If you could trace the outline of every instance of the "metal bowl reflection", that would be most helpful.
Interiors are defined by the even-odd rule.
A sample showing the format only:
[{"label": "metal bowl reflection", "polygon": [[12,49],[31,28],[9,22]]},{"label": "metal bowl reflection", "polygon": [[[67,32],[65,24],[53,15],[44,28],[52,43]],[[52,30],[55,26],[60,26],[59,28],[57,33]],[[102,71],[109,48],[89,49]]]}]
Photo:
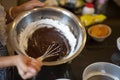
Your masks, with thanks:
[{"label": "metal bowl reflection", "polygon": [[19,15],[14,21],[12,26],[10,30],[10,42],[12,47],[18,54],[22,54],[22,52],[20,48],[19,47],[19,42],[18,37],[23,29],[25,29],[27,26],[28,25],[32,22],[34,22],[38,20],[45,19],[47,18],[57,20],[66,25],[68,25],[71,31],[74,35],[77,40],[76,44],[75,45],[73,53],[70,54],[64,58],[57,61],[49,62],[44,62],[43,65],[57,65],[65,63],[72,60],[73,59],[80,54],[85,45],[86,39],[86,33],[85,29],[82,25],[79,20],[75,15],[68,11],[64,9],[56,7],[45,7],[41,8],[37,8],[30,11],[27,11]]}]

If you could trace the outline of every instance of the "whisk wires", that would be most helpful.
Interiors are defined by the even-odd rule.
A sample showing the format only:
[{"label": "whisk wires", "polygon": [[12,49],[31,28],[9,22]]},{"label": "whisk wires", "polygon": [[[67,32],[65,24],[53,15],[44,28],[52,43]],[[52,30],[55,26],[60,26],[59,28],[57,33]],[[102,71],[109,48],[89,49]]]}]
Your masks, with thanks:
[{"label": "whisk wires", "polygon": [[58,54],[60,51],[59,47],[60,48],[59,44],[58,46],[55,42],[50,45],[48,47],[45,53],[40,57],[39,58],[43,60],[49,57],[60,55]]}]

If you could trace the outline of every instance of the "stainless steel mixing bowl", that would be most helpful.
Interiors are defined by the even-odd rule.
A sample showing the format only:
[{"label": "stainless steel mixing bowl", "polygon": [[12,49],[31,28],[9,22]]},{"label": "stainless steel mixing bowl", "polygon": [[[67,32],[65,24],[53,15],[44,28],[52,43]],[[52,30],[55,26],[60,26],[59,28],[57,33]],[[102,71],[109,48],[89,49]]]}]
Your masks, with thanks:
[{"label": "stainless steel mixing bowl", "polygon": [[71,31],[74,35],[77,40],[73,53],[70,54],[64,58],[57,61],[48,62],[44,62],[43,65],[47,65],[48,66],[53,65],[57,65],[62,64],[68,62],[72,60],[81,53],[81,52],[85,45],[86,39],[86,33],[85,29],[82,25],[77,17],[72,13],[64,9],[56,7],[44,7],[42,8],[37,8],[30,11],[28,11],[24,12],[17,17],[14,21],[10,30],[10,42],[12,47],[18,54],[22,54],[22,52],[19,47],[18,45],[19,43],[18,37],[23,29],[25,29],[25,27],[32,22],[42,19],[46,19],[47,18],[57,20],[66,25],[68,25]]}]

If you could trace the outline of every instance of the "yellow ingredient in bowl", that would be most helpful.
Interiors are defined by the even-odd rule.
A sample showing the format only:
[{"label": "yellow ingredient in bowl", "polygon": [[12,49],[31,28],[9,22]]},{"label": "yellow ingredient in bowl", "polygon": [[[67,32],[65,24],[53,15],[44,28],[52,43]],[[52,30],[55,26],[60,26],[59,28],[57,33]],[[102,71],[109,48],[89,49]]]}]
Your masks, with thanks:
[{"label": "yellow ingredient in bowl", "polygon": [[109,32],[108,28],[104,26],[95,26],[91,28],[90,33],[92,36],[99,37],[106,36]]}]

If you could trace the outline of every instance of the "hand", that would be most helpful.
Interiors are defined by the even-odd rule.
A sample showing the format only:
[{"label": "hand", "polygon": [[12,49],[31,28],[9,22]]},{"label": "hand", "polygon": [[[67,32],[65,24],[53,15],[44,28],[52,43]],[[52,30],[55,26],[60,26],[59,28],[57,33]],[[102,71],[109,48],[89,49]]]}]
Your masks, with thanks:
[{"label": "hand", "polygon": [[39,59],[39,61],[35,59],[27,57],[22,55],[17,55],[19,56],[16,56],[15,62],[15,66],[16,66],[20,75],[23,79],[27,79],[32,77],[36,75],[40,69],[42,65],[42,63]]},{"label": "hand", "polygon": [[11,13],[14,18],[20,13],[24,11],[30,10],[37,7],[41,7],[45,5],[45,4],[41,2],[38,0],[32,0],[30,1],[25,3],[19,6],[14,7],[11,12]]}]

